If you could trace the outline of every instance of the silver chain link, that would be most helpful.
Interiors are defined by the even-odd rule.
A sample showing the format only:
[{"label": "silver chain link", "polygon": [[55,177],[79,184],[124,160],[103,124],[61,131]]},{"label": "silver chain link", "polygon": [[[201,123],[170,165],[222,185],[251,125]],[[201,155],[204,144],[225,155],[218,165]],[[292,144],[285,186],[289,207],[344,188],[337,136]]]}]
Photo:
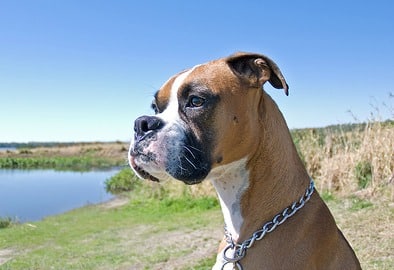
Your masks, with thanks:
[{"label": "silver chain link", "polygon": [[[248,249],[257,241],[263,239],[266,234],[271,232],[275,230],[279,225],[283,224],[286,220],[292,216],[304,206],[306,202],[308,202],[312,195],[314,191],[314,183],[311,178],[309,186],[306,190],[305,194],[297,201],[296,201],[290,206],[286,208],[280,213],[275,216],[272,220],[264,224],[261,229],[253,233],[252,237],[244,241],[240,244],[235,243],[230,232],[228,231],[225,225],[224,232],[227,244],[228,243],[223,252],[223,256],[224,262],[221,269],[223,270],[227,264],[233,264],[233,269],[243,270],[243,268],[240,262],[241,259],[245,257],[247,249]],[[230,251],[232,251],[230,256],[226,255]]]}]

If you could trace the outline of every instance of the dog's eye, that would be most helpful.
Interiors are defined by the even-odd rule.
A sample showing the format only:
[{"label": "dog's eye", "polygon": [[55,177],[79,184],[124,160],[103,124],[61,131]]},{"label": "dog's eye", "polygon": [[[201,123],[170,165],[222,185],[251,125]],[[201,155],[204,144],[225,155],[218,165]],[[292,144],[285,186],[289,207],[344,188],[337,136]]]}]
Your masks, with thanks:
[{"label": "dog's eye", "polygon": [[157,106],[156,102],[153,101],[151,105],[151,108],[154,110],[155,114],[158,114],[159,112],[158,106]]},{"label": "dog's eye", "polygon": [[204,105],[205,101],[205,99],[197,96],[191,96],[189,99],[189,104],[187,104],[191,107],[200,107]]}]

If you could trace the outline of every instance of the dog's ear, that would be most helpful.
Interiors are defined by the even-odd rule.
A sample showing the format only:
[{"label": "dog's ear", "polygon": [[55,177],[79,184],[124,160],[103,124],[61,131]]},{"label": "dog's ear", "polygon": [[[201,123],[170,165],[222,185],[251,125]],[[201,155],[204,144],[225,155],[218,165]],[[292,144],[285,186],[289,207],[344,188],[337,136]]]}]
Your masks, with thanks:
[{"label": "dog's ear", "polygon": [[253,85],[257,84],[261,87],[268,80],[274,88],[280,89],[284,89],[285,94],[288,95],[288,90],[289,88],[278,66],[269,58],[263,55],[258,54],[242,53],[237,53],[227,58],[227,62],[231,69],[237,76],[247,80]]}]

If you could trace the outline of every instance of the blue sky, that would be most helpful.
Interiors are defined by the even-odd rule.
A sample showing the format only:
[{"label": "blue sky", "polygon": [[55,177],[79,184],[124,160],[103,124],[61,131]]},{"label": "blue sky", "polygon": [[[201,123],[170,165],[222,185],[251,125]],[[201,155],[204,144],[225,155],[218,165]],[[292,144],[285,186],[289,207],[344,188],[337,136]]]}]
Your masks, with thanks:
[{"label": "blue sky", "polygon": [[101,141],[128,140],[132,135],[133,121],[138,115],[151,113],[150,106],[153,94],[171,75],[183,69],[239,51],[248,51],[266,54],[276,61],[290,86],[290,94],[287,98],[283,93],[267,85],[265,89],[277,102],[284,114],[290,128],[317,127],[333,124],[355,122],[352,114],[361,121],[367,120],[371,113],[384,119],[393,118],[394,71],[394,1],[388,1],[228,1],[144,1],[34,0],[0,0],[0,142],[57,141]]}]

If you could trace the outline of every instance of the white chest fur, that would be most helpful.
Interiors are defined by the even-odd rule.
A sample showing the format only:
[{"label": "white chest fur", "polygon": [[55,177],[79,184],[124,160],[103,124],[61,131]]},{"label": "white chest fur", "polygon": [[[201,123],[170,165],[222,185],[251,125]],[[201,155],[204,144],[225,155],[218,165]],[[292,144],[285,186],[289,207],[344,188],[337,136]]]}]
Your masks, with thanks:
[{"label": "white chest fur", "polygon": [[[249,185],[249,173],[246,168],[246,158],[227,165],[221,166],[216,168],[208,175],[208,179],[210,179],[216,189],[220,202],[225,223],[228,231],[231,235],[233,240],[236,241],[239,237],[241,227],[243,223],[243,219],[241,211],[241,199],[243,194]],[[212,269],[217,270],[222,269],[224,261],[222,252],[217,255],[217,260]],[[229,269],[233,269],[232,265],[228,264],[224,269]],[[230,256],[232,254],[226,254]]]},{"label": "white chest fur", "polygon": [[239,236],[240,230],[243,223],[243,219],[241,211],[241,199],[243,194],[249,185],[249,174],[246,168],[246,158],[241,160],[222,166],[216,168],[207,176],[212,182],[218,194],[227,230],[231,233],[233,240],[237,240]]}]

